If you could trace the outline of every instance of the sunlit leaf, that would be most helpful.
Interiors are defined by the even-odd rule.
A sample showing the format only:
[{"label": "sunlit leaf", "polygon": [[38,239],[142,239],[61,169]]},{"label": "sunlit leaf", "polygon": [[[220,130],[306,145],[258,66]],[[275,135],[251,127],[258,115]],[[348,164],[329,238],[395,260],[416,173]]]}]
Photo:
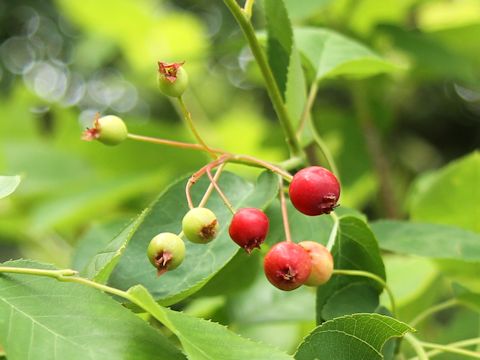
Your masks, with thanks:
[{"label": "sunlit leaf", "polygon": [[14,192],[20,183],[22,177],[18,176],[0,176],[0,199],[1,199],[8,196]]}]

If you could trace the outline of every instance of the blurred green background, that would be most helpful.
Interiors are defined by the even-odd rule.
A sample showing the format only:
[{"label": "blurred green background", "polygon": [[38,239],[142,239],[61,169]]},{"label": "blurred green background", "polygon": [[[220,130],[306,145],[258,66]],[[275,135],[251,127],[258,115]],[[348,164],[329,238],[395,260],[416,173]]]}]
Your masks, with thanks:
[{"label": "blurred green background", "polygon": [[[69,267],[76,243],[94,237],[102,244],[109,240],[113,229],[141,211],[172,181],[199,168],[208,159],[204,154],[129,141],[113,148],[80,141],[81,130],[90,125],[96,112],[121,115],[133,133],[186,141],[194,141],[183,126],[175,106],[156,90],[156,61],[184,61],[192,82],[185,99],[201,131],[211,145],[231,151],[250,154],[274,162],[286,160],[288,152],[257,68],[237,26],[221,1],[113,0],[0,1],[0,175],[22,175],[23,181],[14,195],[0,201],[0,261],[22,256]],[[430,172],[480,147],[480,2],[475,0],[286,0],[293,24],[330,28],[358,40],[398,66],[394,73],[357,81],[340,78],[322,81],[314,108],[314,122],[337,160],[343,185],[341,205],[361,210],[372,220],[385,217],[406,218],[415,199],[418,179],[427,179]],[[429,261],[411,264],[414,274],[420,265],[426,288],[436,277]],[[208,298],[207,303],[196,303],[193,313],[202,314],[202,309],[222,308],[224,299]],[[257,29],[264,28],[262,3],[258,1],[255,7],[253,20]],[[233,170],[253,180],[257,171],[233,166]],[[312,146],[309,155],[324,164],[321,154]],[[462,313],[466,321],[473,321],[472,327],[478,327],[478,319]],[[404,260],[393,260],[391,269],[405,264]],[[292,346],[280,336],[277,340],[279,346]],[[262,338],[254,332],[266,331],[255,328],[247,335]]]}]

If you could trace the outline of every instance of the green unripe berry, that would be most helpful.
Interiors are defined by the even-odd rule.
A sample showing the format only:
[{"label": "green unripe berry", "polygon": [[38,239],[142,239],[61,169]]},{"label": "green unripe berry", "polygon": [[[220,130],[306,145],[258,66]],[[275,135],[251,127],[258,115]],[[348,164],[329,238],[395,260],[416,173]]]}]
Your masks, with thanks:
[{"label": "green unripe berry", "polygon": [[169,270],[172,270],[176,268],[183,262],[185,255],[185,245],[182,239],[178,235],[167,232],[156,235],[150,242],[147,249],[147,256],[152,265],[156,267],[158,271],[157,273],[159,276]]},{"label": "green unripe berry", "polygon": [[122,119],[117,116],[109,115],[102,117],[101,118],[97,112],[92,128],[87,128],[83,133],[82,139],[86,141],[90,141],[97,140],[107,145],[116,145],[124,141],[128,136],[128,130],[125,124]]},{"label": "green unripe berry", "polygon": [[158,82],[159,88],[162,93],[167,96],[174,97],[179,97],[183,94],[186,89],[188,85],[188,75],[186,71],[183,67],[183,63],[174,63],[170,64],[159,62],[158,75]]},{"label": "green unripe berry", "polygon": [[211,210],[201,207],[191,209],[187,212],[182,221],[182,229],[184,234],[191,242],[204,244],[213,240],[216,236],[218,232],[219,226],[216,216]]},{"label": "green unripe berry", "polygon": [[98,119],[98,125],[99,133],[98,140],[104,144],[109,145],[116,145],[122,142],[127,138],[128,132],[127,128],[123,120],[116,116],[112,115],[108,115]]}]

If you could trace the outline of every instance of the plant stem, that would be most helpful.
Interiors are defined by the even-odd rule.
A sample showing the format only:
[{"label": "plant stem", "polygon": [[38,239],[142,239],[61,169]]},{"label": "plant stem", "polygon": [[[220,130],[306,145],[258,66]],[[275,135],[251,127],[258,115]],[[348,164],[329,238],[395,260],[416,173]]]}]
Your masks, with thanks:
[{"label": "plant stem", "polygon": [[395,299],[393,293],[387,284],[384,279],[375,274],[366,271],[358,270],[336,269],[334,269],[333,274],[339,275],[356,276],[364,277],[369,278],[379,283],[386,291],[389,297],[391,305],[391,311],[394,317],[396,317],[396,310]]},{"label": "plant stem", "polygon": [[207,176],[208,176],[211,183],[214,187],[217,192],[226,206],[234,216],[235,213],[235,210],[225,194],[223,192],[218,185],[212,175],[211,172],[210,168],[207,168],[206,170]]},{"label": "plant stem", "polygon": [[232,161],[232,162],[236,160],[242,161],[242,163],[248,163],[248,162],[257,164],[271,171],[280,175],[286,180],[291,183],[293,177],[290,173],[273,164],[251,156],[239,154],[235,155],[232,154],[229,160],[227,161]]},{"label": "plant stem", "polygon": [[280,163],[279,165],[282,169],[289,170],[299,167],[305,163],[305,159],[301,157],[293,157]]},{"label": "plant stem", "polygon": [[[211,150],[219,155],[228,155],[229,159],[228,162],[237,163],[249,166],[259,167],[267,169],[284,177],[288,181],[290,182],[292,178],[291,174],[278,166],[249,155],[239,154],[233,154],[223,150],[217,149],[209,149]],[[179,148],[203,151],[207,151],[202,145],[169,140],[133,134],[128,134],[128,138],[134,140]],[[295,160],[300,158],[291,158]]]},{"label": "plant stem", "polygon": [[[203,197],[198,206],[199,207],[204,207],[208,200],[214,188],[213,183],[214,182],[211,182],[208,187]],[[222,163],[218,168],[213,178],[215,182],[218,181],[219,178],[223,170],[226,165],[226,163]]]},{"label": "plant stem", "polygon": [[331,153],[328,147],[321,136],[318,132],[314,124],[312,119],[310,119],[310,125],[315,142],[322,153],[324,157],[327,162],[328,166],[338,179],[340,182],[340,176],[339,171],[332,154]]},{"label": "plant stem", "polygon": [[252,16],[252,11],[255,0],[246,0],[245,3],[243,10],[245,14],[245,15],[249,20]]},{"label": "plant stem", "polygon": [[202,138],[196,128],[190,113],[187,108],[184,102],[182,97],[181,96],[177,98],[181,109],[185,120],[188,126],[194,135],[199,144],[211,155],[213,159],[214,159],[218,158],[214,151],[210,148]]},{"label": "plant stem", "polygon": [[78,272],[70,269],[54,270],[37,269],[16,267],[5,267],[1,266],[0,269],[0,273],[12,273],[28,275],[41,276],[50,277],[62,282],[69,282],[81,284],[89,286],[110,294],[119,296],[128,300],[132,301],[131,296],[127,292],[98,283],[94,281],[77,276]]},{"label": "plant stem", "polygon": [[404,334],[404,339],[410,344],[417,354],[418,359],[421,360],[428,360],[429,358],[424,349],[420,341],[413,335],[409,333]]},{"label": "plant stem", "polygon": [[255,31],[249,19],[235,0],[223,0],[242,30],[249,44],[252,53],[256,60],[265,81],[267,91],[284,133],[286,141],[292,156],[302,156],[302,150],[297,138],[287,110],[284,104],[283,99],[265,55],[256,36]]},{"label": "plant stem", "polygon": [[[129,133],[128,138],[133,140],[152,143],[157,144],[173,147],[185,149],[199,150],[204,151],[208,151],[202,145],[182,142],[152,137],[133,134]],[[218,149],[214,149],[210,148],[210,150],[216,153],[221,154],[225,152]]]},{"label": "plant stem", "polygon": [[449,300],[441,303],[431,307],[427,309],[415,317],[410,323],[411,326],[414,327],[431,315],[437,312],[439,312],[457,305],[460,303],[455,299],[451,299]]},{"label": "plant stem", "polygon": [[208,171],[206,170],[211,170],[220,165],[226,162],[231,156],[227,154],[224,154],[219,158],[204,166],[192,175],[187,182],[185,189],[186,196],[188,205],[191,210],[194,207],[190,192],[191,187]]},{"label": "plant stem", "polygon": [[331,252],[335,244],[335,243],[337,236],[339,224],[339,218],[336,214],[335,212],[331,212],[330,215],[334,221],[332,229],[330,233],[328,241],[326,247],[329,252]]},{"label": "plant stem", "polygon": [[455,347],[453,347],[449,345],[444,345],[426,342],[420,342],[423,347],[426,348],[433,349],[445,352],[453,353],[463,355],[477,359],[480,359],[480,353],[467,350]]},{"label": "plant stem", "polygon": [[[473,339],[468,339],[448,344],[447,346],[451,348],[460,348],[480,344],[480,338],[471,338]],[[433,349],[435,350],[428,351],[427,354],[429,357],[433,357],[440,354],[445,351],[438,349]],[[417,360],[419,359],[414,358],[410,360]]]},{"label": "plant stem", "polygon": [[311,86],[309,91],[307,100],[303,110],[302,113],[297,129],[296,134],[298,139],[300,137],[306,124],[309,115],[313,106],[316,96],[318,92],[318,84],[316,80],[315,79],[313,83]]},{"label": "plant stem", "polygon": [[291,234],[290,229],[288,218],[288,212],[283,187],[283,180],[280,176],[279,179],[279,193],[281,208],[282,217],[283,221],[285,236],[287,242],[292,242]]}]

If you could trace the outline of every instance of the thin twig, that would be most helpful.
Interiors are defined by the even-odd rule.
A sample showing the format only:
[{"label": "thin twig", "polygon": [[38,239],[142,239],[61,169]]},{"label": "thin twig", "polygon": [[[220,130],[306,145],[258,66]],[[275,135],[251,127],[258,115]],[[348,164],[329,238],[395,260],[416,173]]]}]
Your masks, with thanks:
[{"label": "thin twig", "polygon": [[330,215],[334,221],[332,229],[330,233],[328,241],[326,247],[329,252],[331,252],[335,244],[335,243],[337,236],[339,224],[339,218],[336,214],[335,212],[331,212]]},{"label": "thin twig", "polygon": [[279,193],[281,208],[282,218],[284,227],[285,237],[287,242],[292,242],[291,234],[290,229],[288,218],[288,212],[283,187],[283,180],[280,176],[279,179]]},{"label": "thin twig", "polygon": [[316,96],[318,92],[318,85],[317,81],[314,81],[310,88],[306,104],[305,104],[297,129],[296,134],[298,138],[300,137],[307,122],[308,116],[310,115]]},{"label": "thin twig", "polygon": [[211,149],[210,148],[202,138],[197,130],[192,118],[191,114],[188,110],[184,102],[182,97],[181,96],[177,98],[185,120],[188,126],[201,146],[211,155],[213,159],[217,159],[217,154]]},{"label": "thin twig", "polygon": [[210,167],[207,167],[206,172],[209,179],[211,183],[212,184],[224,203],[233,215],[234,213],[235,215],[235,210],[230,202],[227,197],[218,185],[213,177],[211,173]]},{"label": "thin twig", "polygon": [[[213,182],[211,182],[208,187],[205,193],[198,206],[199,207],[204,207],[206,204],[210,196],[214,189]],[[226,165],[226,163],[222,163],[218,168],[213,178],[215,182],[217,182],[223,170]]]},{"label": "thin twig", "polygon": [[338,269],[334,269],[333,274],[338,275],[357,276],[369,278],[375,281],[381,285],[386,291],[389,297],[391,305],[391,311],[393,316],[396,317],[396,305],[394,295],[392,291],[385,281],[379,276],[370,272],[359,270]]}]

